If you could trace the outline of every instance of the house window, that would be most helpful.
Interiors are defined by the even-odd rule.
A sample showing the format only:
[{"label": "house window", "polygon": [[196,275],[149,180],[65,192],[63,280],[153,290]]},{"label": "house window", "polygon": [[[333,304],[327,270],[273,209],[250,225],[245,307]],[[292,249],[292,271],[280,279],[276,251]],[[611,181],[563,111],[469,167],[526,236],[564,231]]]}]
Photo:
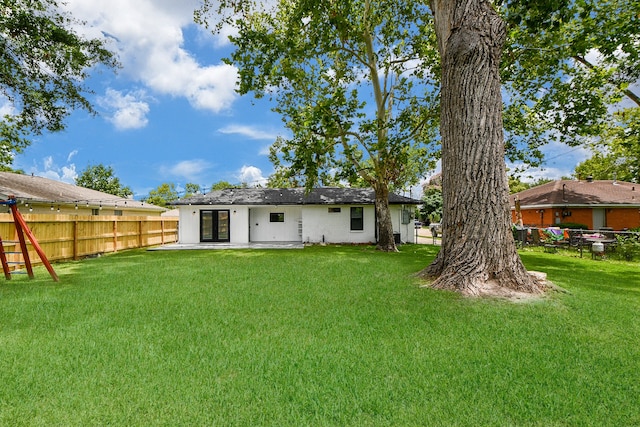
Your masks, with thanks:
[{"label": "house window", "polygon": [[328,209],[328,213],[339,213],[341,212],[341,208],[339,207],[329,207]]},{"label": "house window", "polygon": [[406,210],[402,210],[402,224],[409,224],[411,219],[410,211]]},{"label": "house window", "polygon": [[99,214],[99,210],[98,208],[94,208],[93,210],[92,208],[92,215],[94,216],[98,216]]},{"label": "house window", "polygon": [[350,212],[350,221],[351,219],[350,228],[353,231],[361,231],[364,229],[363,212],[363,207],[351,207]]},{"label": "house window", "polygon": [[270,222],[284,222],[284,213],[270,213]]},{"label": "house window", "polygon": [[114,216],[121,216],[123,215],[123,211],[121,210],[114,210]]}]

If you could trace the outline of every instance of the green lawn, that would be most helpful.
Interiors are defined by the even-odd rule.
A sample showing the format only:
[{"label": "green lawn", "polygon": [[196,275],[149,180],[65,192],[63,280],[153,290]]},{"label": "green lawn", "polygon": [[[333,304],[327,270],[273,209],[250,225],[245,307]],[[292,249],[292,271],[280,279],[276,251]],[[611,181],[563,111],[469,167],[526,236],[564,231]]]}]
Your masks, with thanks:
[{"label": "green lawn", "polygon": [[369,247],[313,247],[302,250],[259,250],[150,252],[135,250],[85,261],[55,265],[61,282],[53,283],[44,269],[37,269],[33,282],[22,276],[0,283],[0,425],[21,426],[117,425],[318,426],[519,425],[550,426],[598,425],[623,426],[640,425],[640,281],[637,263],[583,259],[565,255],[526,251],[521,254],[529,269],[546,271],[553,282],[570,292],[527,303],[466,299],[454,294],[421,288],[412,275],[434,258],[436,247],[406,245],[396,254],[379,253]]}]

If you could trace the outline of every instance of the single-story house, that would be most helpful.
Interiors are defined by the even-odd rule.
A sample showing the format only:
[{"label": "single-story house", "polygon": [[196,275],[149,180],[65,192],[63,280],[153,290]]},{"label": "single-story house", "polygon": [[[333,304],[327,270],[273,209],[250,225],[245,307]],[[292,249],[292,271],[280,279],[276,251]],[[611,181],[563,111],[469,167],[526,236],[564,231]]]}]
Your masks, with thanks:
[{"label": "single-story house", "polygon": [[6,200],[11,196],[15,196],[18,208],[22,214],[57,214],[80,215],[151,216],[159,216],[168,209],[121,197],[38,176],[5,172],[0,172],[0,200]]},{"label": "single-story house", "polygon": [[[358,188],[316,188],[307,193],[304,188],[271,189],[267,188],[236,188],[213,191],[204,195],[195,195],[172,203],[179,208],[179,243],[190,244],[205,242],[227,242],[241,244],[256,242],[352,243],[377,243],[377,234],[374,190]],[[391,193],[389,198],[393,228],[396,240],[402,242],[415,242],[414,214],[415,208],[422,201],[397,195]]]},{"label": "single-story house", "polygon": [[640,185],[635,183],[607,180],[556,180],[509,196],[513,223],[517,223],[516,200],[520,203],[523,226],[542,227],[556,226],[563,223],[576,223],[586,225],[588,229],[595,229],[610,228],[616,230],[630,229],[640,227]]}]

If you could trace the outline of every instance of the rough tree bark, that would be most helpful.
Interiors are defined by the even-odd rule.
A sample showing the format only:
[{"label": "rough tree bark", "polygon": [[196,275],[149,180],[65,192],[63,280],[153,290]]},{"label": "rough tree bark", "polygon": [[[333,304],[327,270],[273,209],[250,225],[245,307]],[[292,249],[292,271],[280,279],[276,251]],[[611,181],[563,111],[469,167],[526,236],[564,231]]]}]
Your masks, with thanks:
[{"label": "rough tree bark", "polygon": [[486,289],[496,287],[531,293],[541,293],[545,287],[527,272],[518,255],[510,227],[510,215],[508,201],[508,185],[504,155],[501,90],[499,75],[500,58],[505,36],[505,25],[488,0],[432,0],[431,4],[434,15],[442,66],[441,113],[443,198],[443,237],[441,250],[432,264],[421,273],[435,280],[430,285],[435,288],[456,290],[469,295],[483,294]]},{"label": "rough tree bark", "polygon": [[378,237],[377,249],[388,252],[396,252],[397,248],[395,244],[393,233],[393,227],[391,218],[391,214],[388,201],[389,197],[389,190],[387,186],[382,184],[374,185],[375,195],[375,205],[378,229],[379,234]]}]

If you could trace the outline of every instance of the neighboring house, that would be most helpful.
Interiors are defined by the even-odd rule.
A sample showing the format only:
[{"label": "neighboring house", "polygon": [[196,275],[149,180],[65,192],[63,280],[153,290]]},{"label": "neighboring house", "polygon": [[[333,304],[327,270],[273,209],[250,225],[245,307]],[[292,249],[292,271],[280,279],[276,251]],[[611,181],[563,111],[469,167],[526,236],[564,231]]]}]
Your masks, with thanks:
[{"label": "neighboring house", "polygon": [[125,198],[37,176],[11,173],[7,172],[0,172],[0,200],[5,200],[10,196],[16,196],[18,209],[24,214],[53,214],[93,215],[138,216],[159,216],[167,210],[164,208]]},{"label": "neighboring house", "polygon": [[513,223],[516,223],[515,200],[519,199],[522,215],[523,225],[537,227],[557,226],[562,223],[573,223],[584,224],[590,229],[611,228],[615,230],[630,229],[640,227],[640,184],[616,181],[597,181],[589,179],[585,181],[569,180],[561,180],[550,182],[509,196]]},{"label": "neighboring house", "polygon": [[170,218],[179,217],[179,210],[176,208],[165,211],[161,215],[162,217],[166,217]]},{"label": "neighboring house", "polygon": [[[354,243],[377,243],[377,235],[374,191],[370,189],[352,188],[317,188],[306,194],[304,188],[282,189],[254,188],[215,190],[205,195],[195,195],[172,203],[179,208],[179,243],[222,242],[240,243],[261,242]],[[415,231],[413,217],[414,209],[421,201],[391,194],[389,198],[394,233],[398,242],[415,242]]]}]

